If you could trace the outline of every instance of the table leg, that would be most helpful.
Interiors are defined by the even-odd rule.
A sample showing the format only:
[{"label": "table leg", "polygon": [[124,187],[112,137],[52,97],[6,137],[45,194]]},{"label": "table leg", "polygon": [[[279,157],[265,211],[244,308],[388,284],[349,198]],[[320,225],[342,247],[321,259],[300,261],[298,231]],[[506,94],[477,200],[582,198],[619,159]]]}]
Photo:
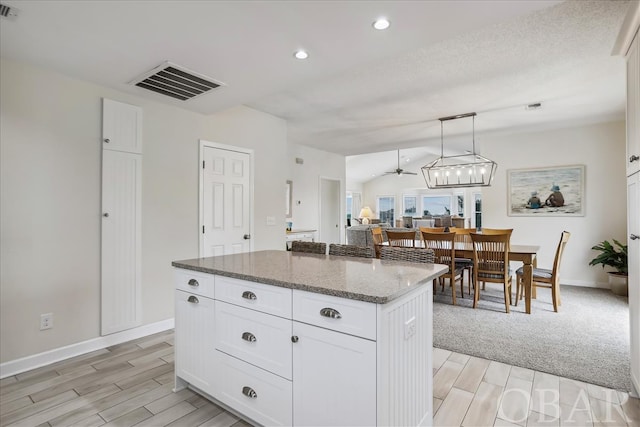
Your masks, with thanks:
[{"label": "table leg", "polygon": [[532,261],[530,258],[524,261],[523,270],[523,278],[525,293],[525,305],[526,313],[529,314],[531,313],[531,304],[532,288],[533,270],[532,265]]}]

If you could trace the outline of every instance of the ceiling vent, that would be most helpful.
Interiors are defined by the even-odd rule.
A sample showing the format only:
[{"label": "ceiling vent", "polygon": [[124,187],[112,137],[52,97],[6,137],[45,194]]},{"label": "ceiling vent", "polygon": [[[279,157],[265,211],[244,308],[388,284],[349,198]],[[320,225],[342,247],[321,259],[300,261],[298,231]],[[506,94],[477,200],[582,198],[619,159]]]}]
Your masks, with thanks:
[{"label": "ceiling vent", "polygon": [[15,20],[18,16],[19,12],[16,8],[0,3],[0,16],[11,20]]},{"label": "ceiling vent", "polygon": [[166,62],[161,65],[133,80],[130,84],[152,91],[184,101],[186,101],[209,92],[214,89],[225,86],[225,84],[177,65],[169,62]]}]

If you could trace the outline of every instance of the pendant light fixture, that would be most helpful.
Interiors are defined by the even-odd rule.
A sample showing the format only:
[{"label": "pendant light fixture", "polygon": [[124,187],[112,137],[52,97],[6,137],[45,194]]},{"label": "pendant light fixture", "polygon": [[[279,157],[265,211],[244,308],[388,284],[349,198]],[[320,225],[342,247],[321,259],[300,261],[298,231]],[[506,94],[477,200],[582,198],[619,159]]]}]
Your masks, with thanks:
[{"label": "pendant light fixture", "polygon": [[[476,112],[452,116],[444,117],[439,119],[441,124],[441,156],[434,161],[422,167],[422,172],[427,185],[429,189],[475,187],[490,186],[493,180],[497,166],[496,162],[475,153],[475,120]],[[443,123],[446,121],[464,118],[472,117],[472,152],[468,154],[449,156],[444,156],[444,140]]]}]

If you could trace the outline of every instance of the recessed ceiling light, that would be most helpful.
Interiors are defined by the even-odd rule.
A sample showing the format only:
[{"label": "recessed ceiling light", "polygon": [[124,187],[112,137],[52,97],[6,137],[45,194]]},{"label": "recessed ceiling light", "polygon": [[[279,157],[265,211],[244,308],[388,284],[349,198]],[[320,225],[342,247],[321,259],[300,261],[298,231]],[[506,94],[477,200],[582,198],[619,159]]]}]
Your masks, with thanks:
[{"label": "recessed ceiling light", "polygon": [[373,22],[372,26],[377,30],[384,30],[390,27],[390,21],[385,18],[380,18]]},{"label": "recessed ceiling light", "polygon": [[309,55],[308,54],[305,50],[299,49],[301,50],[297,50],[294,54],[294,57],[297,59],[303,60],[308,58]]}]

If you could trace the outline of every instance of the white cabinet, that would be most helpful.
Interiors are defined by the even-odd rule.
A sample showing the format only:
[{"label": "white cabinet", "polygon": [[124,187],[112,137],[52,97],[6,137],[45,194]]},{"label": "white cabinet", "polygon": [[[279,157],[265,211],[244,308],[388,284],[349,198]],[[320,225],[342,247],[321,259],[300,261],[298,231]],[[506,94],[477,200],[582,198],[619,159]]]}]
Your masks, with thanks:
[{"label": "white cabinet", "polygon": [[214,370],[217,366],[213,340],[215,321],[214,300],[203,296],[191,293],[175,290],[175,368],[176,376],[209,394],[215,394],[214,385]]},{"label": "white cabinet", "polygon": [[103,149],[140,154],[142,153],[142,109],[136,106],[103,98],[103,128],[102,132],[103,140]]},{"label": "white cabinet", "polygon": [[290,289],[215,275],[176,269],[176,390],[187,384],[226,405],[252,422],[264,425],[329,426],[430,425],[432,420],[432,337],[431,333],[432,297],[430,285],[421,286],[386,304],[377,304],[294,289]]},{"label": "white cabinet", "polygon": [[640,44],[639,35],[637,32],[629,50],[627,58],[627,112],[626,116],[627,132],[627,176],[640,171]]},{"label": "white cabinet", "polygon": [[[142,181],[141,128],[142,108],[105,99],[103,99],[103,136],[102,168],[101,279],[101,334],[105,335],[136,327],[142,323],[141,302],[141,202]],[[124,146],[116,141],[126,141]]]},{"label": "white cabinet", "polygon": [[293,334],[295,342],[293,346],[294,385],[293,390],[293,421],[296,426],[376,426],[376,343],[377,342],[294,321]]}]

